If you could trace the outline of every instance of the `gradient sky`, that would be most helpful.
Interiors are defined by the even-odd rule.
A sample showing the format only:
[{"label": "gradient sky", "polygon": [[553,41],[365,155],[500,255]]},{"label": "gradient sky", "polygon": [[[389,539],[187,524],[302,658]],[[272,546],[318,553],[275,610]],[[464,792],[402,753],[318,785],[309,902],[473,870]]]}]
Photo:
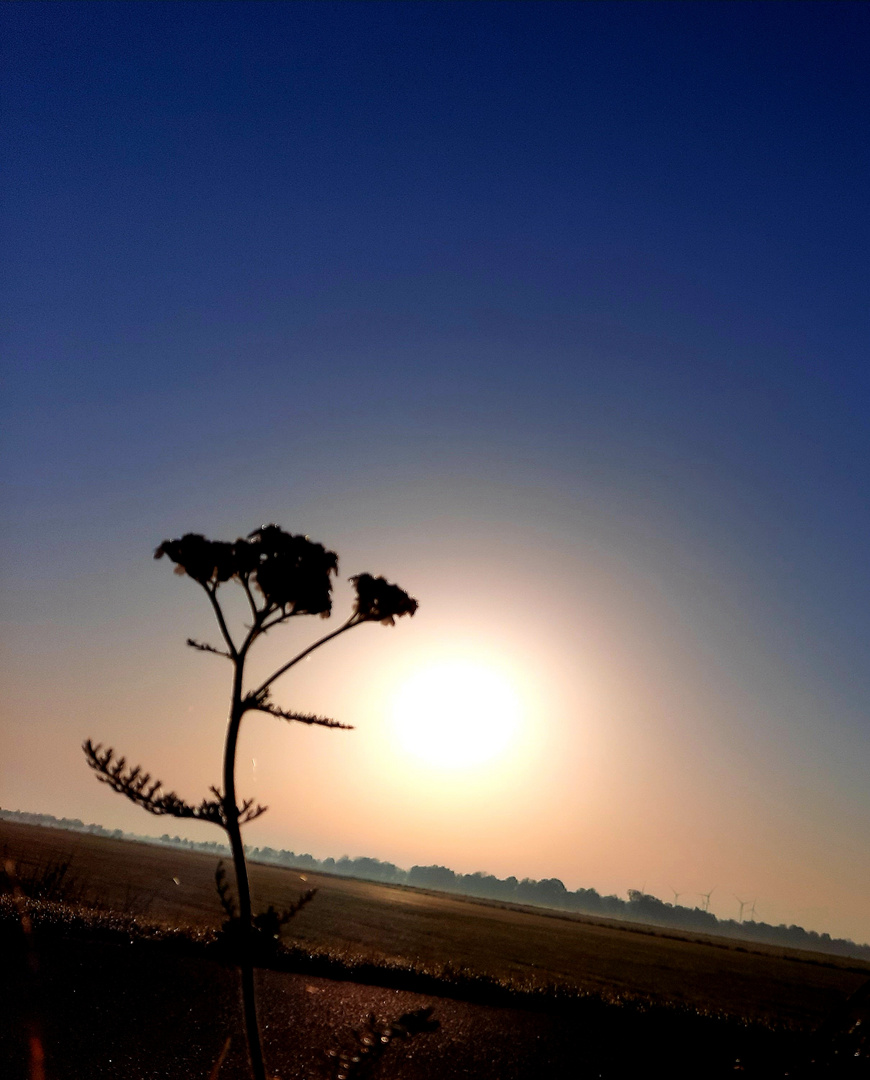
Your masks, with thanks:
[{"label": "gradient sky", "polygon": [[[247,718],[240,755],[240,789],[272,807],[246,834],[251,843],[544,878],[621,894],[634,887],[691,903],[712,887],[711,911],[735,918],[736,896],[756,901],[758,917],[870,941],[870,637],[868,359],[869,7],[851,3],[50,3],[2,4],[4,93],[3,704],[0,804],[152,833],[184,831],[179,821],[151,818],[95,782],[78,747],[86,736],[114,746],[195,802],[218,777],[228,686],[222,662],[184,649],[186,636],[215,637],[205,596],[150,556],[159,541],[191,530],[229,540],[271,520],[339,551],[341,578],[365,570],[389,576],[421,601],[415,620],[358,629],[278,683],[281,703],[355,723],[354,733],[291,728],[263,715]],[[433,661],[463,659],[503,674],[521,697],[521,735],[506,757],[469,771],[426,767],[397,747],[388,720],[397,685]],[[263,647],[265,666],[324,629],[312,618]],[[205,825],[186,834],[220,839]]]}]

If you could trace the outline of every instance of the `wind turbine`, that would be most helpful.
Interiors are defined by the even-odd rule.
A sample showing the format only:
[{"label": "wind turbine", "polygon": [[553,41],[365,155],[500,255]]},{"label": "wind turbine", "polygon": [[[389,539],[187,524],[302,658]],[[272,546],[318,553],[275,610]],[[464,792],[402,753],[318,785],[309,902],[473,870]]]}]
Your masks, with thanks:
[{"label": "wind turbine", "polygon": [[756,900],[754,899],[751,903],[749,907],[749,917],[750,921],[755,922],[756,920],[756,907],[755,909]]},{"label": "wind turbine", "polygon": [[708,913],[709,909],[710,899],[713,891],[715,891],[715,887],[706,893],[698,894],[704,902],[703,911]]},{"label": "wind turbine", "polygon": [[742,900],[735,894],[735,898],[738,902],[740,906],[738,920],[741,924],[743,921],[743,915],[744,909],[749,903],[749,901]]},{"label": "wind turbine", "polygon": [[673,906],[676,907],[678,906],[678,901],[681,894],[682,893],[678,892],[671,886],[671,890],[674,896],[674,902]]}]

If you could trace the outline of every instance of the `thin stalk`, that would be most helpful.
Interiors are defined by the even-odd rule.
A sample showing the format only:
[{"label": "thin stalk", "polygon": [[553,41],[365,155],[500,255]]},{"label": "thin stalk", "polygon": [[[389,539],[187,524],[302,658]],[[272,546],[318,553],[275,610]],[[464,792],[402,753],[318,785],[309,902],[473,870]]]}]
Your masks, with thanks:
[{"label": "thin stalk", "polygon": [[334,639],[341,634],[357,625],[361,625],[363,620],[358,619],[354,614],[349,620],[336,630],[326,635],[304,650],[275,672],[254,691],[254,696],[260,696],[268,689],[270,685],[286,672],[321,646]]},{"label": "thin stalk", "polygon": [[228,628],[222,610],[215,594],[216,586],[212,589],[206,585],[203,586],[210,601],[216,616],[220,630],[229,649],[231,655],[234,659],[239,656],[239,651],[236,647]]},{"label": "thin stalk", "polygon": [[242,648],[233,658],[234,672],[232,699],[225,746],[223,778],[224,784],[224,811],[233,859],[239,906],[240,934],[240,968],[244,1016],[253,1080],[267,1080],[257,1017],[251,940],[253,929],[251,895],[245,855],[241,834],[235,784],[235,763],[238,738],[243,711],[242,698],[243,676],[246,649],[252,639],[250,635]]}]

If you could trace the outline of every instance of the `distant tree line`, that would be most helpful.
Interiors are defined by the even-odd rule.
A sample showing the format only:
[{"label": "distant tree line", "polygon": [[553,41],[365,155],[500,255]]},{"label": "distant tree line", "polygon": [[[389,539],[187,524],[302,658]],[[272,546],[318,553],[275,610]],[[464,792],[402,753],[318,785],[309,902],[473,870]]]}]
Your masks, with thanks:
[{"label": "distant tree line", "polygon": [[[378,882],[450,893],[501,903],[519,904],[753,941],[758,943],[805,949],[870,960],[870,946],[792,925],[720,919],[706,910],[665,902],[644,891],[629,889],[627,899],[614,895],[601,895],[593,887],[569,891],[560,879],[502,878],[480,871],[464,875],[440,865],[414,865],[408,870],[372,857],[318,859],[307,853],[298,854],[284,849],[246,847],[248,860]],[[32,824],[72,829],[103,836],[158,842],[186,849],[226,855],[227,846],[213,842],[197,842],[166,834],[159,839],[108,830],[98,825],[85,825],[79,820],[0,809],[0,818]]]},{"label": "distant tree line", "polygon": [[69,830],[107,838],[130,840],[152,844],[163,843],[180,848],[224,855],[228,855],[230,850],[228,845],[216,842],[201,842],[164,834],[159,839],[152,836],[125,832],[120,829],[111,830],[95,823],[85,824],[81,819],[59,818],[49,814],[34,813],[0,808],[0,820],[7,820],[15,822]]}]

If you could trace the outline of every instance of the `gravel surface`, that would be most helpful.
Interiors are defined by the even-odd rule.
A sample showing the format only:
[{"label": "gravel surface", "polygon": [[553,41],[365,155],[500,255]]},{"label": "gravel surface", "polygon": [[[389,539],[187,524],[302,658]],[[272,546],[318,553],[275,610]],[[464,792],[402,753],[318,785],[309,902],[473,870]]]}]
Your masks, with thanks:
[{"label": "gravel surface", "polygon": [[[165,950],[132,949],[110,943],[53,942],[51,956],[40,955],[37,989],[30,1002],[22,987],[4,977],[0,1039],[12,1076],[26,1076],[26,1037],[29,1012],[45,1048],[47,1080],[96,1080],[109,1077],[130,1080],[167,1080],[209,1076],[228,1037],[231,1046],[218,1074],[222,1080],[248,1080],[236,971],[212,960],[168,954]],[[279,1079],[329,1077],[333,1071],[326,1051],[348,1045],[351,1030],[364,1024],[370,1012],[383,1020],[395,1020],[403,1013],[431,1005],[440,1024],[438,1032],[421,1034],[406,1042],[398,1040],[388,1047],[374,1075],[414,1077],[497,1076],[507,1078],[541,1075],[531,1063],[549,1028],[545,1017],[532,1013],[483,1007],[409,993],[270,971],[258,972],[259,1005],[268,1065]]]},{"label": "gravel surface", "polygon": [[[769,1032],[682,1012],[643,1011],[591,1004],[585,1011],[559,1014],[478,1005],[395,990],[272,971],[258,971],[258,997],[267,1061],[272,1074],[282,1080],[330,1080],[336,1073],[327,1051],[352,1046],[352,1029],[362,1027],[371,1012],[381,1021],[395,1020],[404,1013],[430,1006],[440,1028],[388,1046],[376,1068],[356,1077],[451,1080],[464,1077],[497,1080],[542,1080],[549,1077],[626,1077],[654,1062],[667,1062],[669,1077],[694,1076],[702,1059],[704,1078],[733,1075],[736,1055],[765,1055],[776,1048],[776,1037]],[[6,957],[0,982],[0,1077],[27,1077],[27,1038],[32,1031],[45,1049],[46,1080],[208,1080],[227,1040],[230,1047],[219,1073],[219,1080],[249,1080],[236,970],[218,961],[145,942],[122,944],[79,938],[54,938],[35,951],[39,969],[29,972],[25,952]]]}]

